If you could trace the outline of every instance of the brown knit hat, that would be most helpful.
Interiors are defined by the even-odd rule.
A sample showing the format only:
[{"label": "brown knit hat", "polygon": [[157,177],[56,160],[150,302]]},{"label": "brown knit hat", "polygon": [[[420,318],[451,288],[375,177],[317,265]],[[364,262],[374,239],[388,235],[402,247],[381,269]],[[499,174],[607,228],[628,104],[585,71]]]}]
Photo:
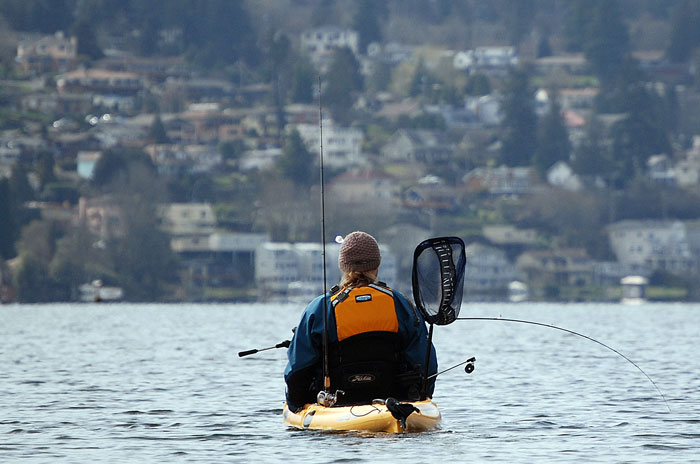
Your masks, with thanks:
[{"label": "brown knit hat", "polygon": [[370,235],[364,232],[358,231],[350,233],[346,236],[340,248],[338,263],[340,270],[344,272],[351,272],[355,271],[359,272],[370,271],[378,268],[381,262],[380,250],[377,241]]}]

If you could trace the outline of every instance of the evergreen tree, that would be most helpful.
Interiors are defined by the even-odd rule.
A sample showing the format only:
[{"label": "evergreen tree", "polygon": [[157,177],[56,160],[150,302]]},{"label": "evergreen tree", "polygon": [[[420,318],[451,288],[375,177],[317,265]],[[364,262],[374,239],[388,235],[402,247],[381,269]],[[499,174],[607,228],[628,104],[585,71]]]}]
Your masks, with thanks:
[{"label": "evergreen tree", "polygon": [[20,205],[26,202],[34,199],[34,191],[29,183],[26,167],[23,162],[18,162],[12,167],[11,174],[9,181],[10,190],[13,198],[16,205]]},{"label": "evergreen tree", "polygon": [[149,138],[153,140],[154,143],[159,144],[167,144],[171,142],[168,136],[160,115],[156,115],[149,129]]},{"label": "evergreen tree", "polygon": [[355,93],[363,89],[363,80],[360,70],[360,65],[353,53],[349,48],[343,48],[335,51],[329,70],[324,80],[325,85],[323,102],[327,105],[331,112],[334,119],[342,124],[350,122],[350,116],[355,99]]},{"label": "evergreen tree", "polygon": [[602,85],[606,86],[613,79],[629,55],[629,38],[626,27],[621,16],[617,0],[593,0],[590,4],[589,17],[583,49],[585,55],[594,72],[601,80]]},{"label": "evergreen tree", "polygon": [[14,257],[14,244],[16,236],[16,231],[15,216],[13,210],[13,200],[11,196],[10,186],[7,179],[0,179],[0,258],[8,259]]},{"label": "evergreen tree", "polygon": [[608,148],[602,142],[605,137],[603,126],[594,116],[587,124],[585,137],[575,150],[572,161],[572,167],[577,174],[584,175],[600,175],[609,178],[613,167]]},{"label": "evergreen tree", "polygon": [[697,26],[700,21],[700,5],[697,1],[689,0],[683,0],[676,3],[673,13],[671,23],[671,38],[666,53],[669,59],[674,62],[683,62],[689,59],[694,48],[700,46],[700,31]]},{"label": "evergreen tree", "polygon": [[293,130],[286,139],[284,146],[284,151],[283,155],[278,162],[278,166],[283,177],[288,179],[295,185],[301,187],[308,187],[315,182],[315,177],[310,175],[313,169],[314,162],[313,156],[308,150],[298,131]]},{"label": "evergreen tree", "polygon": [[571,148],[567,130],[561,113],[561,109],[557,97],[553,94],[550,100],[550,106],[549,111],[541,120],[538,127],[537,146],[533,158],[533,163],[543,177],[547,170],[558,161],[569,161],[570,152]]},{"label": "evergreen tree", "polygon": [[316,73],[312,63],[305,57],[298,57],[295,61],[293,65],[291,81],[290,98],[292,102],[299,103],[309,103],[313,102],[313,95]]},{"label": "evergreen tree", "polygon": [[388,15],[388,11],[385,3],[371,0],[357,0],[357,9],[353,17],[352,27],[358,33],[359,39],[359,45],[358,43],[359,52],[363,54],[367,52],[367,46],[374,42],[381,42],[382,38],[381,24]]},{"label": "evergreen tree", "polygon": [[77,51],[78,55],[86,56],[92,60],[96,60],[104,57],[104,54],[97,42],[97,38],[91,23],[81,21],[75,24],[73,28],[73,33],[77,40]]},{"label": "evergreen tree", "polygon": [[502,116],[501,162],[509,166],[525,166],[530,164],[536,148],[537,118],[534,108],[534,92],[530,86],[528,72],[523,68],[512,70],[505,84],[504,95],[501,108]]}]

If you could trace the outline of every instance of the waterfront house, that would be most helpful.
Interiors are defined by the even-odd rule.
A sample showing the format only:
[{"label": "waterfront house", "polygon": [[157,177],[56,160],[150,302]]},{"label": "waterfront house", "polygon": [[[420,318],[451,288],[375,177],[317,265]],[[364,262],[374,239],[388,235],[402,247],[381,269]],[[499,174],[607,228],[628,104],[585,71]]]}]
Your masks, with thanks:
[{"label": "waterfront house", "polygon": [[626,220],[610,224],[607,228],[610,245],[619,262],[647,267],[647,268],[681,274],[698,270],[698,256],[694,256],[691,247],[689,237],[696,238],[694,223],[689,224],[689,228],[683,221],[659,220]]}]

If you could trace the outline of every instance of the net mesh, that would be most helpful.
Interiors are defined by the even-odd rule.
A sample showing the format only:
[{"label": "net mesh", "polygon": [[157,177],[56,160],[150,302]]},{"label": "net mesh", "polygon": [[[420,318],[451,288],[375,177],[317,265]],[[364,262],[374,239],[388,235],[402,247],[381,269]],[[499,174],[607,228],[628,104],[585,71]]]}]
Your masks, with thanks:
[{"label": "net mesh", "polygon": [[464,242],[459,237],[441,237],[428,239],[419,244],[414,253],[412,281],[414,299],[416,306],[429,324],[446,325],[454,321],[458,317],[462,301],[464,286],[464,276],[466,259]]}]

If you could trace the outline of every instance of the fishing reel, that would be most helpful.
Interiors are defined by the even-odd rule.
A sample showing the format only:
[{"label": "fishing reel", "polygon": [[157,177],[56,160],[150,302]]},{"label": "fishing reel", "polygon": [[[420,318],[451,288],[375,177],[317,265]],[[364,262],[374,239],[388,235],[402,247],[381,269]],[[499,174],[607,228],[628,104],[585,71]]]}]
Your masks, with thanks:
[{"label": "fishing reel", "polygon": [[317,403],[322,406],[326,407],[330,407],[334,406],[337,402],[339,396],[346,393],[342,390],[337,390],[334,394],[324,390],[320,390],[317,395]]},{"label": "fishing reel", "polygon": [[467,374],[470,374],[474,371],[475,367],[474,362],[475,364],[476,359],[474,356],[466,361],[466,364],[464,369]]}]

